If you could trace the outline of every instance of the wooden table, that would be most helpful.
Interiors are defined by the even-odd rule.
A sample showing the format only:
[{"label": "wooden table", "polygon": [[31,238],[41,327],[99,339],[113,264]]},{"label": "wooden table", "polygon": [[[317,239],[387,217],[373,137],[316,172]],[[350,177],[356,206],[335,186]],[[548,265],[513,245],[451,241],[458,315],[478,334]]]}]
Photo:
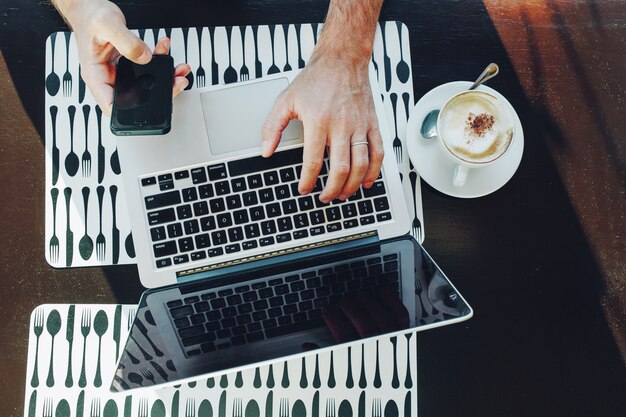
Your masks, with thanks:
[{"label": "wooden table", "polygon": [[[626,1],[539,0],[525,1],[386,1],[381,19],[404,21],[409,28],[416,99],[437,85],[453,80],[473,80],[488,61],[500,63],[501,75],[488,83],[507,97],[518,111],[525,131],[525,154],[517,174],[501,191],[476,200],[451,199],[427,186],[423,188],[427,248],[475,308],[475,317],[466,323],[425,333],[419,337],[419,409],[422,416],[467,416],[611,416],[626,415],[623,401],[626,390],[626,149]],[[44,260],[44,89],[44,42],[49,33],[66,27],[52,8],[35,2],[5,0],[0,7],[0,178],[4,179],[1,223],[0,356],[3,360],[0,397],[4,415],[22,416],[29,314],[40,303],[136,303],[142,290],[134,267],[53,270]],[[131,27],[198,26],[287,23],[323,21],[327,2],[280,0],[250,2],[234,0],[228,2],[164,1],[119,2]]]}]

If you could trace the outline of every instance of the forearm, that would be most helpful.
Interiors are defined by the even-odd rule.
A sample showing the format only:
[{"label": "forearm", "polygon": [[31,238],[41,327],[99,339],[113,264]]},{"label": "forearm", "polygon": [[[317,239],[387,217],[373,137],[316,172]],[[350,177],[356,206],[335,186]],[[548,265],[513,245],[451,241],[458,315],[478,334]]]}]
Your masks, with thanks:
[{"label": "forearm", "polygon": [[312,61],[321,56],[327,56],[356,64],[367,64],[371,57],[376,26],[383,0],[331,0],[324,28],[313,54]]}]

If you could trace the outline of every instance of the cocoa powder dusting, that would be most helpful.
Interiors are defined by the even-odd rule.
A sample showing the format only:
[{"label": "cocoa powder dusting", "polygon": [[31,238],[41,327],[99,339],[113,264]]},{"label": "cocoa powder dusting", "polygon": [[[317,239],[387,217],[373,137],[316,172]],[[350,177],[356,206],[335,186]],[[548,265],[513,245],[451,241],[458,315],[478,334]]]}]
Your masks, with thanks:
[{"label": "cocoa powder dusting", "polygon": [[483,137],[486,132],[492,128],[495,122],[495,119],[493,115],[486,113],[481,113],[477,115],[470,112],[466,121],[467,128],[469,128],[471,132],[474,136]]}]

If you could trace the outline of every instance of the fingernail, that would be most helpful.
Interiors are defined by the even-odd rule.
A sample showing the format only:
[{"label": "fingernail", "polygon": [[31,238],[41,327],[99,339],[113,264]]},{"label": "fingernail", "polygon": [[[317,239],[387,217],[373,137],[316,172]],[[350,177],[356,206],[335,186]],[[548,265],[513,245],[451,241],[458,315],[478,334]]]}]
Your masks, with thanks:
[{"label": "fingernail", "polygon": [[340,200],[344,201],[349,197],[343,194],[339,195],[337,198]]},{"label": "fingernail", "polygon": [[365,188],[371,188],[371,187],[373,183],[372,182],[368,182],[363,184]]},{"label": "fingernail", "polygon": [[151,60],[152,54],[147,48],[143,53],[139,59],[139,61],[143,62],[144,61],[148,62]]}]

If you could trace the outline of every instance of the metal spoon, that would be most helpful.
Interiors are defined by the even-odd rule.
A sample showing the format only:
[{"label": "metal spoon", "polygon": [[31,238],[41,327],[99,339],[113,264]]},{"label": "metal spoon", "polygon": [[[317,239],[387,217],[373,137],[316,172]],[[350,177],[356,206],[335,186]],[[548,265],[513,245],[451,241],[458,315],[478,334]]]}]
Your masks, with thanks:
[{"label": "metal spoon", "polygon": [[[437,119],[440,111],[439,109],[435,109],[430,112],[427,115],[424,119],[420,131],[422,137],[426,139],[434,139],[437,135]],[[496,76],[499,72],[499,68],[497,64],[491,62],[485,69],[476,80],[469,88],[468,92],[475,89],[486,81]]]}]

